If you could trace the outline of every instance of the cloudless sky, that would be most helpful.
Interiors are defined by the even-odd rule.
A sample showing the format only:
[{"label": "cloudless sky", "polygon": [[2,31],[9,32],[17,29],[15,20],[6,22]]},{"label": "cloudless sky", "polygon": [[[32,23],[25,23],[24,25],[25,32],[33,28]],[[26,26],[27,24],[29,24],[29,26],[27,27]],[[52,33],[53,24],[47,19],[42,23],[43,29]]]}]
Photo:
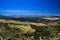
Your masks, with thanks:
[{"label": "cloudless sky", "polygon": [[[25,15],[60,15],[60,0],[0,0],[0,14],[11,15],[22,15],[20,14]],[[7,10],[7,11],[6,12],[6,10]],[[25,13],[25,11],[26,11],[26,12]]]}]

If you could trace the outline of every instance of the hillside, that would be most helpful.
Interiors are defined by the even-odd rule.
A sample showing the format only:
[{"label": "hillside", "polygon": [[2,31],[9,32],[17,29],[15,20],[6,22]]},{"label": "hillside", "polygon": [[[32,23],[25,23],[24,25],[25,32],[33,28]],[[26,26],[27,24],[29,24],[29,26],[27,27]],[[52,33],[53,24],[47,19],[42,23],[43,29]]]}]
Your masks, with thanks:
[{"label": "hillside", "polygon": [[[57,38],[56,40],[57,40],[58,38],[57,38],[58,33],[60,33],[60,17],[57,17],[58,16],[46,17],[44,16],[44,17],[38,17],[38,16],[37,17],[18,17],[18,18],[15,18],[15,17],[10,17],[10,16],[2,16],[2,15],[0,16],[0,36],[3,37],[4,40],[40,40],[40,39],[43,39],[46,40],[51,37],[52,38],[56,37]],[[46,37],[46,39],[43,38]],[[39,38],[40,36],[41,38]],[[48,35],[47,34],[48,34]],[[55,39],[54,40],[55,40]]]}]

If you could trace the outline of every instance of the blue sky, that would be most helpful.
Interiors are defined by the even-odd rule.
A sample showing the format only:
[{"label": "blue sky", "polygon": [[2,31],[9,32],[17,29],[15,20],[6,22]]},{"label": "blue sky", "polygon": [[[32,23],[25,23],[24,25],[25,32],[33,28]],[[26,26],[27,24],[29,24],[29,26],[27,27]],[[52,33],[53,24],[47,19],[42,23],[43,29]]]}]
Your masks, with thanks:
[{"label": "blue sky", "polygon": [[7,15],[60,15],[60,0],[0,0],[0,14]]}]

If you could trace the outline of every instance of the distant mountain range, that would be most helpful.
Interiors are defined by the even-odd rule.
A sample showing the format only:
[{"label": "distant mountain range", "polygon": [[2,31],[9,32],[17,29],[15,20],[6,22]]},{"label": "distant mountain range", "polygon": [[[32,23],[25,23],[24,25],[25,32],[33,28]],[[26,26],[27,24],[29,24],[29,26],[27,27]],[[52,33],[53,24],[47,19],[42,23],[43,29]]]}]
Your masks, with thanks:
[{"label": "distant mountain range", "polygon": [[52,15],[48,16],[43,16],[35,15],[33,16],[27,15],[28,16],[24,15],[25,16],[19,15],[12,15],[10,16],[0,15],[0,19],[2,17],[3,18],[7,17],[8,18],[12,17],[15,18],[26,17],[45,17],[43,18],[48,17],[56,17],[60,18],[60,16],[56,16]]}]

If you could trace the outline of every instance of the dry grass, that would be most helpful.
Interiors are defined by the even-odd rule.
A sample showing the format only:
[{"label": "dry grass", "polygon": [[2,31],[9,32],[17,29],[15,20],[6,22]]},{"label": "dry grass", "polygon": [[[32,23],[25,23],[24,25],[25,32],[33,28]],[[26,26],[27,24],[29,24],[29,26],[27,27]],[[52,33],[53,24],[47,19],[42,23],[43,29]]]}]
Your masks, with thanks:
[{"label": "dry grass", "polygon": [[[20,28],[18,29],[22,30],[23,33],[32,32],[30,33],[35,32],[35,29],[32,29],[30,25],[33,24],[31,25],[42,26],[47,26],[51,25],[54,26],[58,24],[59,23],[54,22],[53,24],[52,22],[47,24],[41,23],[28,22],[23,22],[19,21],[11,20],[0,19],[0,23],[12,23],[14,24],[9,24],[7,25],[11,28]],[[46,18],[44,19],[53,20],[58,20],[60,18]],[[55,37],[53,38],[51,39],[53,40],[57,40],[59,39]],[[21,38],[17,39],[18,40]],[[19,25],[17,25],[18,23]],[[0,31],[1,33],[1,29]],[[21,33],[20,31],[19,33]],[[22,25],[20,25],[20,24],[21,24]]]},{"label": "dry grass", "polygon": [[[0,19],[0,23],[12,23],[14,24],[9,24],[7,25],[11,28],[18,28],[24,32],[24,33],[29,32],[35,32],[35,29],[33,29],[30,27],[30,23],[31,24],[38,26],[47,26],[47,25],[42,23],[38,23],[28,22],[23,22],[19,21],[11,20]],[[23,24],[21,25],[14,25],[16,24]],[[25,24],[25,25],[24,26],[24,24]]]},{"label": "dry grass", "polygon": [[28,25],[33,24],[34,25],[43,26],[47,26],[47,25],[43,23],[39,23],[27,22],[23,22],[19,21],[11,20],[0,19],[0,22],[3,23],[12,23],[17,24],[21,24],[25,25],[23,24]]},{"label": "dry grass", "polygon": [[52,20],[59,20],[60,18],[45,18],[43,19]]}]

